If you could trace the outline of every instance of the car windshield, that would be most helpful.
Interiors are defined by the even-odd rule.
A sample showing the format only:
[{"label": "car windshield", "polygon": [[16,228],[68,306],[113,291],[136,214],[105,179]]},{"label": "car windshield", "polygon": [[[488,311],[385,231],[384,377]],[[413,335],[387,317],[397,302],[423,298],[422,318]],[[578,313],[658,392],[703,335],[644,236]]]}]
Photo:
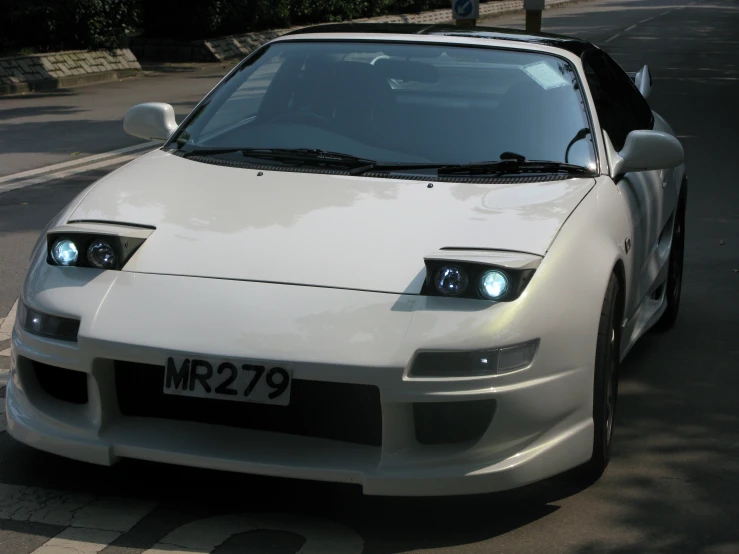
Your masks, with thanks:
[{"label": "car windshield", "polygon": [[168,145],[185,153],[207,152],[213,155],[246,155],[245,150],[262,149],[285,151],[326,151],[386,164],[466,164],[500,160],[531,160],[567,163],[594,169],[595,159],[584,99],[574,68],[566,59],[545,53],[459,46],[389,42],[325,41],[310,40],[273,43],[248,59],[206,98]]}]

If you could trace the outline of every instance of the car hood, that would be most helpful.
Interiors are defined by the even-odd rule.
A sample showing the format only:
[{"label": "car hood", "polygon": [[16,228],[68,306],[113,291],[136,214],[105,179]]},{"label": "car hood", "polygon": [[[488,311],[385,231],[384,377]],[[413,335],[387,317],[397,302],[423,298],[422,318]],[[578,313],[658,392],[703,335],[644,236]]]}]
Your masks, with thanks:
[{"label": "car hood", "polygon": [[400,293],[419,293],[424,276],[424,257],[444,248],[517,251],[543,256],[565,220],[596,182],[590,178],[511,184],[435,183],[419,180],[383,179],[281,171],[259,171],[196,162],[157,150],[137,159],[98,182],[75,209],[68,221],[100,221],[152,226],[156,229],[126,265],[125,271],[284,283]]}]

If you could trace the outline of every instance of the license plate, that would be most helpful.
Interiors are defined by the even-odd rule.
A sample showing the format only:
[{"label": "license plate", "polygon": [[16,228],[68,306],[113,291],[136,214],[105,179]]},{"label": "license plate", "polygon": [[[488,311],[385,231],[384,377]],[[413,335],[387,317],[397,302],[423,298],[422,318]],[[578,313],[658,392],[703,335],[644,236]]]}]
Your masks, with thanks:
[{"label": "license plate", "polygon": [[163,394],[204,398],[211,398],[243,402],[260,403],[285,406],[289,404],[292,378],[292,370],[286,367],[264,364],[194,358],[168,357],[166,363],[163,387]]}]

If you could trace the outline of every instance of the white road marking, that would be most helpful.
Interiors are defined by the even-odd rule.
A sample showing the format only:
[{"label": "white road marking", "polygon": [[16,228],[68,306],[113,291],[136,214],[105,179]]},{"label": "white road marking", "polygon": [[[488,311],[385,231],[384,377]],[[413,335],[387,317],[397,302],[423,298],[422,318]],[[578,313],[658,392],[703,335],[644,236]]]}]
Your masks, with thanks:
[{"label": "white road marking", "polygon": [[635,24],[634,24],[624,30],[624,32],[628,32],[632,30],[638,26]]},{"label": "white road marking", "polygon": [[15,322],[18,300],[15,301],[9,312],[5,318],[0,318],[0,342],[10,339],[12,333],[12,329]]},{"label": "white road marking", "polygon": [[23,179],[29,177],[78,165],[87,164],[95,161],[136,151],[145,149],[150,147],[152,148],[161,143],[154,141],[138,144],[123,148],[85,157],[51,165],[6,176],[0,178],[0,183]]},{"label": "white road marking", "polygon": [[[156,507],[158,503],[125,498],[105,497],[82,493],[69,493],[50,489],[0,484],[0,519],[34,522],[65,527],[60,533],[35,550],[32,554],[93,554],[101,551],[122,535],[130,530]],[[210,517],[190,522],[172,531],[143,554],[209,554],[235,534],[261,530],[281,531],[302,536],[305,542],[298,554],[362,554],[365,541],[352,529],[327,520],[291,514],[232,514]]]},{"label": "white road marking", "polygon": [[672,10],[669,10],[660,14],[659,15],[659,16],[663,16],[668,14],[671,13]]},{"label": "white road marking", "polygon": [[121,498],[103,497],[87,494],[65,492],[41,488],[0,484],[0,519],[35,522],[67,527],[62,532],[37,549],[31,554],[48,554],[95,553],[100,551],[131,528],[156,507],[154,502]]},{"label": "white road marking", "polygon": [[50,181],[65,178],[77,174],[129,161],[144,154],[141,152],[136,153],[104,160],[99,162],[76,167],[74,168],[19,181],[14,181],[0,186],[0,193],[6,192]]},{"label": "white road marking", "polygon": [[612,41],[619,37],[622,34],[618,33],[603,41],[605,42],[603,43],[607,43]]},{"label": "white road marking", "polygon": [[99,552],[108,546],[122,534],[118,532],[83,528],[75,528],[69,527],[37,549],[31,554],[94,554]]},{"label": "white road marking", "polygon": [[648,18],[639,21],[640,25],[641,23],[645,23],[654,19],[657,16],[653,16]]},{"label": "white road marking", "polygon": [[142,554],[210,554],[233,535],[258,530],[282,531],[302,536],[307,540],[297,554],[362,554],[364,547],[364,541],[357,533],[346,527],[328,521],[307,517],[285,514],[232,514],[212,517],[191,522],[176,529],[170,533],[157,544]]}]

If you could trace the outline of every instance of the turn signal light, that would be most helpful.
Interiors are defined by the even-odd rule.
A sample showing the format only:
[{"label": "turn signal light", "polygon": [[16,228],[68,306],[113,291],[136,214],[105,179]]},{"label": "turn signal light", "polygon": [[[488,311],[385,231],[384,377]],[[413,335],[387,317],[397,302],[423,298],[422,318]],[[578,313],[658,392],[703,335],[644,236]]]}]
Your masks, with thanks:
[{"label": "turn signal light", "polygon": [[412,363],[409,377],[449,378],[499,375],[527,368],[532,363],[539,345],[540,340],[536,339],[522,344],[495,349],[475,351],[421,351],[417,353]]}]

